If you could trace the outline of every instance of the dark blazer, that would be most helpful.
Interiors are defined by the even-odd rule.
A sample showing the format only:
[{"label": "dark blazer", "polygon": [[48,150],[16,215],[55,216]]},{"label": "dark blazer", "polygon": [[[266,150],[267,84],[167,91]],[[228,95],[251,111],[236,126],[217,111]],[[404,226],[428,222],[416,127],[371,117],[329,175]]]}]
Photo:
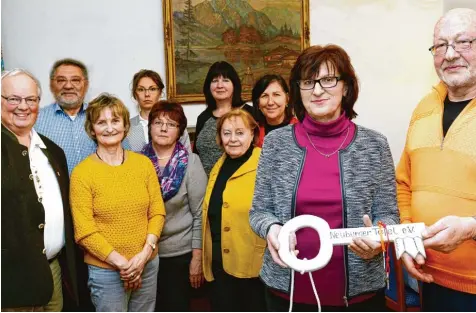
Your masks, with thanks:
[{"label": "dark blazer", "polygon": [[[1,282],[2,286],[1,295],[2,300],[1,304],[2,308],[11,308],[27,306],[40,306],[45,305],[51,300],[53,289],[53,280],[48,261],[44,252],[44,233],[45,213],[44,208],[37,196],[30,167],[28,148],[20,144],[15,135],[2,125],[1,136],[1,219],[1,267],[2,273]],[[39,135],[48,149],[42,149],[56,173],[62,196],[64,213],[65,245],[59,257],[63,278],[63,295],[68,292],[77,304],[78,298],[76,275],[76,260],[73,229],[69,200],[69,178],[66,159],[63,150],[46,137]]]}]

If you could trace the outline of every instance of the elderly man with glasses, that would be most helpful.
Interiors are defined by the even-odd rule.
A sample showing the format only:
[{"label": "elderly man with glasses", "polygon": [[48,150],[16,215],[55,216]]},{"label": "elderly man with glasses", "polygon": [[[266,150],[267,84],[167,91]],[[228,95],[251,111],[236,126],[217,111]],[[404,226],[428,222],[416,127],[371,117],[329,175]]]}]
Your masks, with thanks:
[{"label": "elderly man with glasses", "polygon": [[[97,145],[89,137],[86,133],[84,127],[86,117],[85,113],[88,105],[84,100],[89,86],[88,70],[82,62],[70,58],[66,58],[55,62],[50,72],[50,89],[55,98],[56,102],[41,109],[41,113],[35,126],[36,130],[49,138],[63,149],[66,154],[69,174],[70,174],[75,166],[88,156],[96,151]],[[129,145],[125,143],[123,148],[130,149]]]},{"label": "elderly man with glasses", "polygon": [[2,253],[1,257],[2,311],[61,311],[63,307],[63,281],[73,300],[78,302],[75,255],[72,220],[69,203],[69,179],[65,155],[61,148],[47,138],[37,133],[33,128],[38,115],[41,90],[38,80],[25,70],[15,69],[2,73],[1,112],[1,121],[2,125],[1,136],[2,147],[1,151],[2,209]]},{"label": "elderly man with glasses", "polygon": [[41,113],[35,126],[35,129],[52,140],[64,150],[67,158],[69,175],[78,163],[96,150],[96,144],[89,138],[84,129],[85,117],[85,112],[87,105],[84,100],[89,85],[87,68],[82,62],[72,59],[63,59],[55,62],[50,73],[50,89],[54,96],[56,102],[41,109]]},{"label": "elderly man with glasses", "polygon": [[[71,175],[73,168],[88,156],[96,151],[97,145],[87,134],[84,127],[86,119],[86,109],[89,105],[84,101],[89,85],[89,77],[87,68],[82,62],[71,58],[67,58],[56,61],[53,65],[50,72],[50,89],[55,98],[56,102],[47,106],[42,108],[35,125],[35,129],[41,134],[47,137],[63,149],[67,159],[68,175]],[[88,311],[95,310],[90,300],[89,293],[87,286],[88,275],[87,268],[83,261],[83,251],[77,248],[78,262],[78,282],[80,301],[80,307],[73,310]]]},{"label": "elderly man with glasses", "polygon": [[419,104],[413,113],[407,135],[406,144],[396,173],[397,183],[398,203],[402,222],[424,222],[428,227],[423,234],[427,257],[426,261],[420,254],[415,260],[405,253],[402,261],[411,275],[423,282],[422,290],[424,311],[476,311],[476,146],[476,43],[476,11],[468,9],[453,9],[445,14],[436,24],[434,32],[433,46],[429,49],[433,56],[435,69],[441,81]]}]

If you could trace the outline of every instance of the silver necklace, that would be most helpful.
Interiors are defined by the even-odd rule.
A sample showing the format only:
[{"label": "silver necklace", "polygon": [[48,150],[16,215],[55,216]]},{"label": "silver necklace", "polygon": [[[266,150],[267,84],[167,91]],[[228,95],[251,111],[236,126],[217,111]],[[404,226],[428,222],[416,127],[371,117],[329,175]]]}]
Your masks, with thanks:
[{"label": "silver necklace", "polygon": [[337,149],[338,150],[333,151],[332,153],[326,154],[320,151],[316,148],[309,135],[307,131],[305,131],[306,134],[309,141],[312,146],[318,153],[327,158],[328,158],[338,152],[342,148],[346,141],[349,134],[349,127],[348,126],[346,135],[343,141]]},{"label": "silver necklace", "polygon": [[163,160],[171,158],[171,155],[163,157],[160,157],[157,153],[156,155],[158,160]]}]

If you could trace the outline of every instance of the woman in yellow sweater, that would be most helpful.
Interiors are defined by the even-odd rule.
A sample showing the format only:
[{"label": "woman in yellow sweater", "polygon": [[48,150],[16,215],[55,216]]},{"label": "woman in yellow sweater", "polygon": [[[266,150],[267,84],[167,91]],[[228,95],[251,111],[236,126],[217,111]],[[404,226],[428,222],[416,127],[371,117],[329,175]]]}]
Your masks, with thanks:
[{"label": "woman in yellow sweater", "polygon": [[97,150],[80,163],[72,172],[70,194],[76,241],[85,251],[84,259],[88,266],[89,276],[88,285],[90,289],[92,302],[98,311],[154,311],[156,295],[159,260],[157,253],[156,245],[164,224],[165,210],[159,185],[153,165],[147,157],[122,148],[121,143],[129,129],[129,113],[123,103],[117,98],[108,94],[102,94],[90,102],[86,112],[87,116],[85,126],[86,132],[97,144]]},{"label": "woman in yellow sweater", "polygon": [[259,126],[250,114],[242,109],[234,109],[221,117],[217,123],[217,143],[225,152],[214,166],[210,174],[204,200],[202,218],[202,229],[203,273],[207,281],[213,281],[210,287],[212,311],[230,311],[243,312],[256,311],[261,312],[266,310],[264,299],[264,286],[258,277],[266,245],[266,241],[257,236],[250,227],[249,217],[254,191],[257,168],[261,149],[255,146],[259,136]]}]

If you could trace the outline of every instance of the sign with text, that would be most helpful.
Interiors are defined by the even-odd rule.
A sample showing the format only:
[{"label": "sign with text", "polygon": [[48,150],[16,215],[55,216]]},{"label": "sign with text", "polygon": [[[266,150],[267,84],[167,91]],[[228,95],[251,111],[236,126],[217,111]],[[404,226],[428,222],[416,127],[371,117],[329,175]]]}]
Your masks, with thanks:
[{"label": "sign with text", "polygon": [[421,237],[421,234],[425,227],[424,223],[412,223],[414,224],[409,224],[387,225],[386,227],[388,234],[388,240],[385,231],[377,226],[373,227],[352,228],[344,229],[330,229],[330,239],[333,245],[347,245],[351,243],[353,238],[366,237],[379,242],[382,234],[384,241],[390,241],[394,242],[396,238],[405,237]]},{"label": "sign with text", "polygon": [[[419,223],[391,225],[386,225],[385,228],[376,226],[372,227],[351,228],[343,229],[330,229],[329,224],[323,219],[319,217],[311,215],[301,215],[292,219],[283,225],[278,236],[278,240],[280,245],[278,253],[282,261],[291,268],[302,273],[307,272],[311,272],[322,268],[327,265],[331,258],[333,253],[333,246],[338,245],[347,245],[351,244],[354,238],[360,238],[364,237],[376,241],[394,242],[397,259],[401,257],[404,252],[415,258],[420,254],[426,258],[426,254],[422,240],[422,233],[425,228],[425,223]],[[310,260],[304,259],[298,259],[294,253],[290,248],[290,235],[298,230],[306,227],[310,227],[317,231],[320,237],[320,250],[316,257]]]}]

